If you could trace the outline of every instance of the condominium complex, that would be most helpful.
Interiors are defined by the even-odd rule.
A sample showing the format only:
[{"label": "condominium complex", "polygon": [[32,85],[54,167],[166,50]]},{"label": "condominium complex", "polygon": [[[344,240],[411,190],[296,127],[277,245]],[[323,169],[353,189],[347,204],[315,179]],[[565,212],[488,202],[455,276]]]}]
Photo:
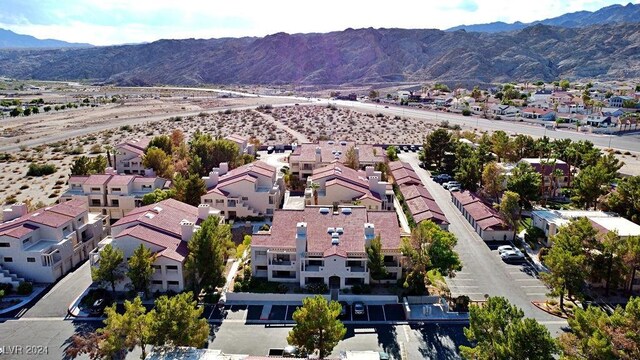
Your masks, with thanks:
[{"label": "condominium complex", "polygon": [[354,285],[369,284],[371,280],[368,266],[366,248],[376,236],[380,236],[385,264],[389,273],[388,281],[395,281],[402,276],[401,236],[396,213],[387,211],[370,211],[361,206],[347,207],[338,207],[337,211],[327,207],[317,206],[308,206],[301,210],[277,210],[274,215],[273,224],[269,232],[255,234],[252,239],[251,254],[253,276],[266,278],[270,281],[295,282],[302,286],[314,283],[323,283],[332,288],[347,288]]},{"label": "condominium complex", "polygon": [[115,157],[114,166],[116,171],[121,174],[131,174],[144,175],[149,171],[144,168],[142,160],[146,149],[151,140],[147,138],[143,138],[141,139],[135,139],[129,140],[117,145],[115,149]]},{"label": "condominium complex", "polygon": [[85,202],[78,200],[73,200],[67,202],[29,212],[25,204],[15,204],[10,206],[3,211],[3,218],[0,227],[0,283],[11,283],[15,286],[23,280],[41,283],[52,283],[67,273],[81,262],[89,257],[89,253],[93,250],[101,239],[108,233],[109,225],[108,216],[100,214],[90,213]]}]

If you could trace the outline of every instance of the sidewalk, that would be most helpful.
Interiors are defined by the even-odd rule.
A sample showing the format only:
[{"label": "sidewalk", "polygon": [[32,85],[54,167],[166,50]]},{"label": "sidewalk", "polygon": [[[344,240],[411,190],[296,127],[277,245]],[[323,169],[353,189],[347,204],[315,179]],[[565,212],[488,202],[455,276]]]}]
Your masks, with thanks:
[{"label": "sidewalk", "polygon": [[540,249],[535,250],[530,247],[524,239],[525,230],[522,230],[517,236],[520,242],[524,248],[527,254],[530,258],[534,267],[535,267],[536,271],[546,273],[550,271],[542,264],[539,258],[539,253]]},{"label": "sidewalk", "polygon": [[22,296],[17,296],[13,295],[5,296],[2,301],[6,301],[16,299],[20,299],[20,302],[6,308],[0,310],[0,315],[14,311],[23,307],[30,303],[34,299],[48,288],[45,286],[34,286],[32,293],[26,297]]}]

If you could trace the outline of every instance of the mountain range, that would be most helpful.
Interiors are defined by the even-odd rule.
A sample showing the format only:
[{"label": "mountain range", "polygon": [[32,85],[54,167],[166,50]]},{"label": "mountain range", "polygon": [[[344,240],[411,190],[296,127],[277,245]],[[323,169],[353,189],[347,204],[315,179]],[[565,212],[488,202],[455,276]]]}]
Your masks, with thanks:
[{"label": "mountain range", "polygon": [[625,6],[621,5],[613,5],[602,8],[594,12],[586,11],[582,11],[564,14],[558,17],[526,23],[518,22],[511,23],[499,22],[494,22],[485,24],[465,25],[460,25],[447,29],[447,31],[453,31],[462,30],[476,32],[485,32],[490,33],[520,30],[530,26],[539,24],[574,28],[602,24],[627,23],[635,23],[640,22],[640,4],[629,3]]},{"label": "mountain range", "polygon": [[39,39],[29,35],[18,34],[10,30],[0,29],[0,49],[13,48],[64,48],[91,47],[91,44],[79,43],[73,43],[52,39]]},{"label": "mountain range", "polygon": [[[164,84],[187,85],[210,84],[300,84],[326,85],[437,81],[466,85],[512,81],[554,80],[559,78],[620,79],[640,78],[640,22],[610,23],[577,28],[538,24],[514,31],[493,33],[423,29],[349,29],[337,32],[302,34],[279,33],[263,37],[207,39],[161,40],[145,44],[82,48],[0,50],[0,76],[24,79],[55,80],[84,80],[122,85],[159,85]],[[620,8],[633,12],[637,7],[628,5]]]}]

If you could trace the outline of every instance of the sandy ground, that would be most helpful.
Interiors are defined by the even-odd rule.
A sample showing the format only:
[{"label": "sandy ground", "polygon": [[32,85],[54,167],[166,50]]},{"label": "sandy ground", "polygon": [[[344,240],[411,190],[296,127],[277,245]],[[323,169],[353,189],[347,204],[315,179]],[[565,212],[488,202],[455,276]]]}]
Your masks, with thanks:
[{"label": "sandy ground", "polygon": [[[322,105],[279,106],[278,103],[291,103],[291,99],[255,98],[222,98],[217,95],[194,91],[179,91],[139,89],[113,89],[103,92],[107,98],[117,94],[123,98],[115,103],[101,104],[97,106],[43,113],[27,117],[5,118],[0,123],[0,147],[13,146],[16,151],[8,152],[10,159],[0,160],[0,204],[11,199],[48,204],[54,203],[65,189],[70,166],[79,153],[92,156],[105,152],[104,145],[114,146],[127,139],[167,134],[178,127],[188,136],[197,130],[221,137],[234,133],[250,136],[267,145],[314,141],[321,137],[375,144],[392,143],[422,143],[424,136],[432,129],[438,128],[436,123],[399,116],[392,117],[375,112],[363,113],[343,108],[329,107]],[[58,169],[54,174],[42,177],[26,177],[28,165],[32,162],[56,164]],[[90,89],[83,93],[59,93],[33,96],[33,98],[44,97],[46,101],[62,103],[80,99],[96,91]],[[640,174],[640,163],[637,154],[618,154],[625,166],[621,171],[626,174]],[[246,108],[273,103],[274,108],[258,110]],[[73,137],[64,134],[84,134]]]}]

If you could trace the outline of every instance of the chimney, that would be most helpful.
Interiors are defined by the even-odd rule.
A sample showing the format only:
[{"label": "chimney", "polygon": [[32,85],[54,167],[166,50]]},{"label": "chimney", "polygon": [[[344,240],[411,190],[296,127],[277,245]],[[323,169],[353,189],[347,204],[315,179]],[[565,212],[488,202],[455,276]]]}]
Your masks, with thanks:
[{"label": "chimney", "polygon": [[298,222],[296,228],[297,226],[296,233],[296,251],[300,258],[302,257],[302,252],[303,254],[306,250],[307,240],[307,223],[303,222]]},{"label": "chimney", "polygon": [[366,166],[365,168],[365,172],[367,177],[373,176],[375,175],[374,172],[375,171],[373,166]]},{"label": "chimney", "polygon": [[224,162],[219,164],[219,169],[218,173],[220,176],[224,175],[229,171],[229,167],[227,162]]},{"label": "chimney", "polygon": [[206,176],[202,178],[204,180],[206,189],[210,189],[215,187],[218,183],[219,178],[219,174],[217,169],[215,169],[209,173],[209,176]]},{"label": "chimney", "polygon": [[108,175],[117,175],[117,170],[116,172],[115,168],[111,167],[107,167],[107,169],[106,167],[104,173]]},{"label": "chimney", "polygon": [[147,177],[156,177],[156,174],[154,170],[150,168],[148,169],[144,169],[144,176]]},{"label": "chimney", "polygon": [[318,145],[315,149],[315,161],[316,163],[320,163],[322,162],[321,149]]},{"label": "chimney", "polygon": [[27,210],[27,205],[23,203],[17,203],[19,204],[14,204],[9,207],[10,208],[6,208],[3,210],[3,214],[2,221],[4,222],[16,219],[27,214],[28,208]]},{"label": "chimney", "polygon": [[354,149],[358,162],[359,160],[360,155],[359,148],[359,147],[354,147]]},{"label": "chimney", "polygon": [[198,218],[202,220],[206,220],[210,214],[210,205],[206,204],[202,204],[198,205]]},{"label": "chimney", "polygon": [[371,241],[375,236],[374,228],[374,224],[370,223],[365,223],[364,226],[365,242],[365,246],[370,246]]},{"label": "chimney", "polygon": [[182,241],[188,241],[192,238],[194,231],[195,224],[187,220],[183,220],[180,222],[181,230],[181,237]]}]

